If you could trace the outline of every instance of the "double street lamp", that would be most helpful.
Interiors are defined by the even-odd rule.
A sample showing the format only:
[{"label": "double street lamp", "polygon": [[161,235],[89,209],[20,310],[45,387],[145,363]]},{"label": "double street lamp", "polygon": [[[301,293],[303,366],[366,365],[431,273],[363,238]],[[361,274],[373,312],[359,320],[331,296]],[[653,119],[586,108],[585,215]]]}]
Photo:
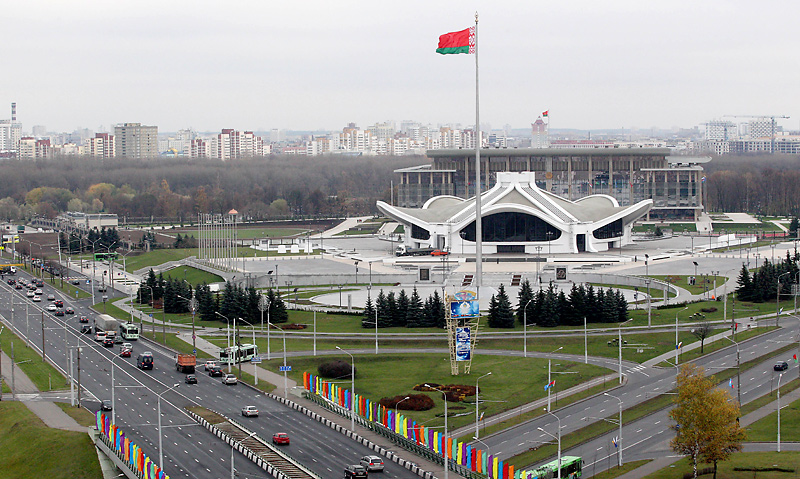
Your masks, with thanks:
[{"label": "double street lamp", "polygon": [[444,436],[443,440],[445,445],[445,450],[443,451],[444,469],[444,479],[448,479],[449,463],[449,455],[450,451],[447,447],[448,441],[448,407],[447,402],[446,393],[440,389],[430,385],[426,383],[424,386],[431,389],[438,391],[443,394],[444,410]]},{"label": "double street lamp", "polygon": [[234,441],[231,445],[232,449],[231,450],[231,479],[235,479],[234,458],[234,454],[235,446],[237,443],[241,444],[241,443],[257,434],[257,432],[252,432],[246,437],[238,441]]},{"label": "double street lamp", "polygon": [[479,437],[479,403],[480,405],[479,396],[479,380],[482,378],[492,374],[491,371],[481,376],[476,379],[476,396],[475,419],[475,439],[477,440]]},{"label": "double street lamp", "polygon": [[160,394],[157,394],[158,399],[157,406],[158,419],[159,453],[159,467],[164,467],[163,453],[162,440],[163,436],[162,431],[161,408],[161,400],[162,396],[171,390],[174,389],[180,385],[180,383],[175,383],[173,386],[164,391]]},{"label": "double street lamp", "polygon": [[558,427],[558,432],[557,436],[550,433],[540,427],[536,428],[543,433],[557,440],[558,447],[557,462],[557,478],[561,479],[561,427],[560,418],[548,410],[544,411],[550,415],[556,418]]},{"label": "double street lamp", "polygon": [[618,451],[618,466],[622,467],[623,463],[622,454],[622,402],[620,398],[616,396],[612,395],[608,393],[604,393],[604,395],[612,398],[617,400],[619,404],[619,417],[618,421],[619,429],[619,434],[617,439],[616,444]]},{"label": "double street lamp", "polygon": [[351,379],[350,402],[350,409],[351,427],[351,431],[355,432],[354,420],[355,414],[354,406],[355,404],[354,381],[355,370],[354,369],[354,356],[349,352],[343,349],[337,345],[335,348],[349,355],[351,359]]}]

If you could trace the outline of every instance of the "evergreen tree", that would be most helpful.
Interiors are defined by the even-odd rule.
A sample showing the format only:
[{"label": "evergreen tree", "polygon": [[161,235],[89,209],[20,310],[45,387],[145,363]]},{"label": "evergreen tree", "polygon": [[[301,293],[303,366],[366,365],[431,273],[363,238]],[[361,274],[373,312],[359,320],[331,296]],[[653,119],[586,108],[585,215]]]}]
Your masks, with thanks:
[{"label": "evergreen tree", "polygon": [[491,303],[490,306],[489,326],[497,328],[514,328],[514,311],[511,305],[511,300],[509,299],[504,286],[500,283],[500,287],[497,291],[497,297],[494,312],[494,318],[491,314]]},{"label": "evergreen tree", "polygon": [[527,305],[527,315],[529,324],[533,322],[533,318],[531,316],[531,305],[535,298],[535,296],[528,279],[526,279],[521,285],[518,295],[518,304],[516,313],[517,321],[521,324],[523,324],[526,316],[525,311]]},{"label": "evergreen tree", "polygon": [[544,290],[540,289],[534,293],[535,298],[529,307],[528,316],[528,324],[535,324],[539,326],[542,326],[541,322],[543,317],[543,311],[545,299]]},{"label": "evergreen tree", "polygon": [[376,315],[375,313],[376,311],[368,292],[368,298],[363,312],[362,319],[362,328],[375,328]]},{"label": "evergreen tree", "polygon": [[559,314],[559,325],[569,325],[567,321],[570,321],[572,317],[570,304],[563,290],[560,290],[557,296],[557,302]]},{"label": "evergreen tree", "polygon": [[789,227],[789,235],[795,238],[798,238],[798,229],[800,229],[800,222],[797,217],[793,217],[791,221]]},{"label": "evergreen tree", "polygon": [[598,315],[598,300],[593,287],[590,283],[585,289],[584,304],[584,313],[587,319],[587,323],[594,323],[599,322]]},{"label": "evergreen tree", "polygon": [[566,316],[564,324],[575,326],[583,324],[586,315],[585,298],[586,294],[583,285],[579,285],[573,284],[568,297],[569,306],[566,311]]},{"label": "evergreen tree", "polygon": [[422,327],[431,327],[435,324],[433,304],[433,297],[429,296],[425,301],[422,310]]},{"label": "evergreen tree", "polygon": [[390,291],[386,298],[386,309],[388,321],[388,326],[397,326],[398,319],[398,309],[394,291]]},{"label": "evergreen tree", "polygon": [[269,307],[270,323],[277,324],[288,322],[288,313],[286,309],[285,304],[280,295],[280,291],[276,292],[270,288],[267,292],[267,297],[269,301]]},{"label": "evergreen tree", "polygon": [[621,323],[626,321],[629,319],[628,304],[622,292],[618,289],[616,293],[617,313],[618,317],[617,321]]},{"label": "evergreen tree", "polygon": [[408,301],[406,317],[406,327],[421,327],[424,325],[423,312],[423,305],[416,287],[414,287],[412,294]]},{"label": "evergreen tree", "polygon": [[606,323],[614,323],[618,321],[619,317],[617,306],[617,301],[616,296],[612,290],[608,289],[603,296],[602,312],[603,322]]},{"label": "evergreen tree", "polygon": [[260,293],[252,285],[245,290],[247,319],[250,323],[254,325],[260,322],[261,314],[258,305],[260,297]]},{"label": "evergreen tree", "polygon": [[736,295],[740,301],[752,301],[753,295],[753,285],[751,277],[749,271],[745,265],[743,265],[738,278],[737,282],[739,286],[736,291]]},{"label": "evergreen tree", "polygon": [[391,317],[389,313],[388,304],[387,298],[382,289],[381,289],[376,299],[375,306],[377,311],[379,328],[382,327],[387,327],[391,325]]},{"label": "evergreen tree", "polygon": [[433,326],[439,328],[444,328],[446,321],[446,313],[445,308],[448,307],[445,303],[443,299],[438,295],[438,291],[434,290],[433,297],[432,305],[431,305],[433,317]]},{"label": "evergreen tree", "polygon": [[498,311],[498,302],[496,297],[497,296],[493,294],[490,299],[488,310],[488,327],[500,327]]},{"label": "evergreen tree", "polygon": [[409,304],[410,300],[404,289],[401,289],[397,301],[397,309],[395,319],[395,326],[402,327],[406,327],[409,308]]},{"label": "evergreen tree", "polygon": [[555,286],[551,283],[544,294],[541,312],[541,317],[538,324],[543,327],[554,327],[559,325],[560,317],[560,313],[558,309],[558,304],[557,295],[555,291]]},{"label": "evergreen tree", "polygon": [[211,321],[219,319],[215,312],[216,312],[216,304],[212,293],[209,286],[205,283],[196,286],[195,292],[198,303],[198,308],[197,313],[202,321]]}]

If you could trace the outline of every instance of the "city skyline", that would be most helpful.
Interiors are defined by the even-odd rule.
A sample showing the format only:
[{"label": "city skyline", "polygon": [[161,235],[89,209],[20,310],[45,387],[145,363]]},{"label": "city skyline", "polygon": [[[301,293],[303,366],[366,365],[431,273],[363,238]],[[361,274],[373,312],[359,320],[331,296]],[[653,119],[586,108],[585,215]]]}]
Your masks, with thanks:
[{"label": "city skyline", "polygon": [[[71,131],[80,127],[96,130],[127,121],[159,126],[160,131],[236,129],[266,131],[273,129],[337,131],[351,121],[363,127],[378,122],[412,120],[425,124],[474,124],[474,56],[466,55],[441,56],[434,53],[439,35],[472,26],[476,8],[480,15],[481,123],[498,130],[508,123],[513,129],[527,128],[545,109],[550,111],[551,127],[581,129],[688,128],[725,115],[787,115],[793,118],[777,122],[786,129],[798,129],[800,114],[787,107],[800,73],[786,64],[795,44],[791,22],[800,6],[782,3],[780,13],[741,1],[712,1],[703,3],[614,1],[601,4],[580,1],[542,6],[517,1],[494,2],[490,8],[477,2],[405,2],[402,7],[381,4],[305,2],[301,5],[245,2],[223,11],[213,2],[172,3],[138,2],[135,9],[123,5],[35,0],[29,4],[7,4],[1,24],[8,37],[24,40],[9,43],[5,58],[9,73],[0,80],[0,105],[18,104],[18,120],[28,132],[33,125],[45,125],[48,131]],[[770,35],[749,33],[759,24],[771,24]]]}]

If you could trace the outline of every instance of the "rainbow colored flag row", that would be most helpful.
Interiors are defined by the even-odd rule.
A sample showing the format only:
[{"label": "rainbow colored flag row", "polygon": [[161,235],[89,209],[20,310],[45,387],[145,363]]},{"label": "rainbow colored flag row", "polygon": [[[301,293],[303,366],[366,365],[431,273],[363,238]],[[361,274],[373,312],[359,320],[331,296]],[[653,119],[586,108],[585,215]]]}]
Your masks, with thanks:
[{"label": "rainbow colored flag row", "polygon": [[326,381],[315,375],[304,372],[303,379],[306,390],[346,409],[351,409],[351,400],[357,414],[369,421],[378,423],[397,434],[442,456],[447,452],[447,457],[452,461],[475,472],[486,474],[491,479],[537,479],[535,473],[522,470],[515,471],[514,466],[506,463],[476,447],[456,441],[448,436],[446,445],[444,434],[434,428],[427,427],[388,408],[372,400],[357,394],[352,395],[349,390],[337,384]]},{"label": "rainbow colored flag row", "polygon": [[96,423],[98,431],[111,443],[111,446],[118,456],[126,462],[132,469],[137,470],[142,474],[145,479],[169,479],[169,476],[159,467],[143,452],[141,448],[130,441],[118,427],[111,422],[111,418],[99,411],[96,414]]}]

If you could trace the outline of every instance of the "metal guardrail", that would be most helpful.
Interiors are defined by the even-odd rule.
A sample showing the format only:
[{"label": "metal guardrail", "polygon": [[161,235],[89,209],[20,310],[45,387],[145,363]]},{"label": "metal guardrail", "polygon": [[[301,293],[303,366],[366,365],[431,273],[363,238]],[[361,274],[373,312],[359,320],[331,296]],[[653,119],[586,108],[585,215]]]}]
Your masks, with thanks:
[{"label": "metal guardrail", "polygon": [[[393,443],[435,464],[444,465],[444,456],[431,450],[427,447],[419,444],[415,441],[406,438],[375,422],[369,421],[360,416],[356,416],[355,420],[362,426],[388,439]],[[320,406],[346,418],[350,418],[350,411],[317,395],[306,392],[306,397]],[[487,479],[487,475],[473,471],[468,468],[450,460],[448,465],[449,470],[454,472],[467,479]]]}]

